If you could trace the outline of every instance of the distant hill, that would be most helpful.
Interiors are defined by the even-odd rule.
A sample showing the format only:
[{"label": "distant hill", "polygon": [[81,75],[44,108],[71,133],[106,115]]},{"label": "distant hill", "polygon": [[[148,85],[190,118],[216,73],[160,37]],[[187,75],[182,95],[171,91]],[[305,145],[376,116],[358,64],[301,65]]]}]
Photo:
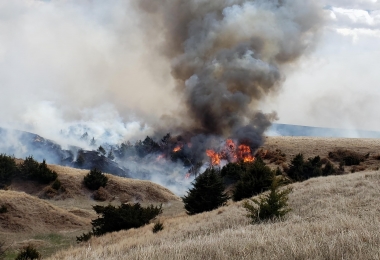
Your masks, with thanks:
[{"label": "distant hill", "polygon": [[353,129],[331,128],[316,127],[296,125],[284,124],[280,124],[274,123],[267,132],[266,134],[270,136],[300,136],[323,137],[330,137],[353,138],[380,138],[380,132],[374,131],[359,130]]},{"label": "distant hill", "polygon": [[[32,156],[37,160],[41,162],[44,158],[49,163],[72,167],[82,169],[88,169],[97,168],[104,172],[110,173],[118,176],[129,177],[128,170],[122,167],[102,154],[96,151],[83,150],[79,147],[74,146],[70,146],[66,149],[63,149],[62,146],[53,141],[33,133],[10,129],[0,128],[0,153],[5,153],[20,158],[24,158],[28,156]],[[80,163],[76,162],[78,151],[82,156],[82,162]]]}]

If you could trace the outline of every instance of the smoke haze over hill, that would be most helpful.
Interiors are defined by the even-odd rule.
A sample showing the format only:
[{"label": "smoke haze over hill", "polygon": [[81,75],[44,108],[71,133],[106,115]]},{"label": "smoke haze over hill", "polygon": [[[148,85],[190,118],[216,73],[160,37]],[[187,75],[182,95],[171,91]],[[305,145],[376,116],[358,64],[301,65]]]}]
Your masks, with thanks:
[{"label": "smoke haze over hill", "polygon": [[[168,132],[185,135],[192,144],[191,153],[203,156],[206,146],[216,144],[209,138],[233,138],[257,148],[262,142],[262,135],[273,120],[304,125],[318,125],[330,127],[345,126],[379,130],[376,110],[378,91],[374,90],[380,78],[374,70],[379,54],[377,47],[380,27],[379,4],[376,0],[358,1],[305,1],[297,0],[245,1],[241,0],[199,1],[162,0],[158,1],[96,0],[53,0],[49,1],[29,0],[5,0],[0,2],[0,109],[5,112],[0,114],[0,126],[33,132],[56,141],[63,146],[76,145],[90,150],[89,142],[79,138],[86,132],[100,143],[114,144],[129,140],[134,142],[149,135],[160,138]],[[359,102],[361,109],[351,105]],[[14,144],[18,138],[9,138]],[[367,120],[366,113],[374,120]],[[358,77],[364,72],[365,78]],[[364,86],[365,92],[358,90]]]}]

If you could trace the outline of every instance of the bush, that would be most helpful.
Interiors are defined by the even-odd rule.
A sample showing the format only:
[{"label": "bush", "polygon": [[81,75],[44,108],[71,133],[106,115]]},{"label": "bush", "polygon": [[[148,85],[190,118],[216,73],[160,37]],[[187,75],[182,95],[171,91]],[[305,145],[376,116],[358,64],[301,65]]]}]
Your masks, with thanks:
[{"label": "bush", "polygon": [[8,156],[4,154],[0,154],[0,188],[2,188],[6,186],[17,173],[18,171],[14,158],[15,157]]},{"label": "bush", "polygon": [[2,205],[0,208],[0,214],[2,214],[8,212],[8,207],[6,205]]},{"label": "bush", "polygon": [[53,182],[52,187],[53,189],[58,191],[61,187],[62,185],[60,181],[58,180],[60,179],[57,179]]},{"label": "bush", "polygon": [[292,189],[288,188],[282,191],[278,191],[279,187],[278,180],[273,176],[271,187],[269,193],[261,196],[259,200],[255,199],[250,199],[255,205],[250,204],[247,200],[244,202],[243,206],[248,212],[248,216],[252,221],[252,223],[257,223],[266,220],[270,220],[279,219],[283,217],[291,210],[288,206],[288,196]]},{"label": "bush", "polygon": [[286,154],[281,151],[280,149],[272,150],[267,150],[261,149],[257,152],[257,156],[265,160],[269,160],[269,163],[273,163],[277,165],[281,165],[281,164],[286,162]]},{"label": "bush", "polygon": [[368,159],[369,154],[365,155],[362,155],[356,152],[348,150],[340,149],[338,149],[332,152],[329,152],[329,158],[335,161],[340,162],[344,162],[345,166],[359,165],[361,161],[362,163],[367,157]]},{"label": "bush", "polygon": [[[326,159],[322,160],[319,156],[313,157],[315,158],[310,158],[305,162],[302,154],[298,154],[292,159],[291,163],[287,172],[288,176],[294,181],[303,181],[315,177],[332,175],[337,173],[337,172],[332,163]],[[322,168],[324,162],[325,162],[325,166]]]},{"label": "bush", "polygon": [[191,215],[200,213],[206,211],[210,211],[215,209],[226,204],[227,200],[230,198],[224,193],[225,187],[220,175],[219,171],[213,168],[208,168],[205,172],[200,175],[196,178],[192,188],[188,191],[187,195],[182,198],[184,203],[187,214]]},{"label": "bush", "polygon": [[84,185],[91,190],[97,190],[101,187],[105,187],[108,181],[108,177],[104,175],[101,171],[95,168],[94,167],[84,178]]},{"label": "bush", "polygon": [[41,255],[33,246],[29,245],[26,247],[25,247],[20,251],[15,260],[26,260],[41,259]]},{"label": "bush", "polygon": [[156,206],[151,205],[145,208],[138,203],[134,204],[123,204],[117,207],[111,205],[105,206],[101,206],[97,205],[93,207],[97,214],[102,215],[91,222],[93,227],[92,231],[77,238],[78,242],[86,241],[91,238],[92,235],[96,236],[100,236],[110,232],[118,231],[123,230],[127,230],[133,228],[137,228],[147,224],[153,219],[157,216],[162,213],[162,205]]},{"label": "bush", "polygon": [[45,160],[41,163],[36,162],[31,155],[24,160],[20,167],[22,176],[28,179],[34,180],[45,184],[49,183],[57,179],[57,173],[53,171],[48,168]]},{"label": "bush", "polygon": [[95,200],[100,201],[106,201],[108,199],[109,195],[107,191],[102,187],[99,188],[99,189],[94,192],[93,197]]},{"label": "bush", "polygon": [[154,233],[156,233],[163,230],[164,228],[162,223],[160,222],[156,222],[152,229],[153,234]]},{"label": "bush", "polygon": [[252,163],[241,163],[245,169],[240,173],[240,180],[236,184],[235,188],[233,191],[233,200],[236,201],[242,200],[242,199],[251,197],[264,191],[268,189],[271,186],[272,170],[259,158]]},{"label": "bush", "polygon": [[90,240],[92,236],[92,232],[88,232],[90,233],[83,233],[81,236],[77,237],[76,238],[77,243],[86,242]]}]

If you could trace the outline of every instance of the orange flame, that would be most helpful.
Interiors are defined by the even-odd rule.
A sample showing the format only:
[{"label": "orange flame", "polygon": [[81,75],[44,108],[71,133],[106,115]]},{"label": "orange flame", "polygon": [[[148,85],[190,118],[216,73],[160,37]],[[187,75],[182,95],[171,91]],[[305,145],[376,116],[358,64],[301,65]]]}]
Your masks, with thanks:
[{"label": "orange flame", "polygon": [[217,153],[213,150],[206,150],[206,153],[209,158],[210,158],[212,166],[213,165],[219,165],[220,163],[220,157],[218,153]]},{"label": "orange flame", "polygon": [[177,152],[181,150],[181,146],[177,145],[173,150],[173,152]]},{"label": "orange flame", "polygon": [[252,154],[250,147],[247,145],[242,144],[237,147],[237,146],[233,140],[229,139],[227,141],[226,139],[225,147],[218,153],[213,150],[207,150],[206,153],[209,158],[210,158],[212,166],[213,165],[219,165],[221,161],[222,160],[226,160],[229,162],[254,162],[255,158]]},{"label": "orange flame", "polygon": [[238,150],[238,155],[239,159],[243,161],[244,162],[254,162],[255,158],[252,154],[249,146],[245,145],[241,144],[243,145],[239,145]]},{"label": "orange flame", "polygon": [[191,174],[189,173],[188,172],[185,176],[185,179],[189,179]]}]

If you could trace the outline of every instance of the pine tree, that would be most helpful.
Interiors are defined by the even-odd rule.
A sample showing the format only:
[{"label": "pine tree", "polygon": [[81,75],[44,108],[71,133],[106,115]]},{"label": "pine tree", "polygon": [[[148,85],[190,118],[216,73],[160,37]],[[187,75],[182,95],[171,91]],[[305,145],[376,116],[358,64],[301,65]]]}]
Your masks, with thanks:
[{"label": "pine tree", "polygon": [[301,154],[297,154],[292,160],[289,169],[287,173],[289,177],[295,181],[300,181],[304,180],[303,174],[304,160],[303,154],[299,153]]},{"label": "pine tree", "polygon": [[271,187],[269,193],[264,195],[260,197],[260,200],[254,199],[250,199],[255,205],[250,204],[248,200],[244,202],[243,207],[250,213],[246,216],[252,219],[252,223],[257,223],[264,220],[272,219],[276,219],[284,217],[291,209],[288,206],[288,195],[293,189],[289,188],[279,191],[279,184],[277,178],[273,176]]},{"label": "pine tree", "polygon": [[108,154],[107,157],[108,158],[111,160],[114,160],[115,158],[114,154],[113,153],[112,149],[111,149]]},{"label": "pine tree", "polygon": [[108,181],[108,177],[104,175],[101,171],[95,168],[94,167],[84,178],[84,183],[86,187],[92,190],[96,190],[100,188],[101,187],[105,187]]},{"label": "pine tree", "polygon": [[208,168],[204,173],[198,176],[193,184],[193,188],[189,190],[187,195],[182,198],[184,203],[187,214],[191,215],[200,213],[206,211],[210,211],[215,209],[226,204],[228,197],[224,192],[225,188],[224,184],[220,176],[220,172],[213,168]]},{"label": "pine tree", "polygon": [[104,156],[106,153],[105,149],[101,146],[99,146],[98,151],[99,152],[103,154]]},{"label": "pine tree", "polygon": [[91,139],[90,146],[96,146],[96,142],[94,138],[94,137]]}]

